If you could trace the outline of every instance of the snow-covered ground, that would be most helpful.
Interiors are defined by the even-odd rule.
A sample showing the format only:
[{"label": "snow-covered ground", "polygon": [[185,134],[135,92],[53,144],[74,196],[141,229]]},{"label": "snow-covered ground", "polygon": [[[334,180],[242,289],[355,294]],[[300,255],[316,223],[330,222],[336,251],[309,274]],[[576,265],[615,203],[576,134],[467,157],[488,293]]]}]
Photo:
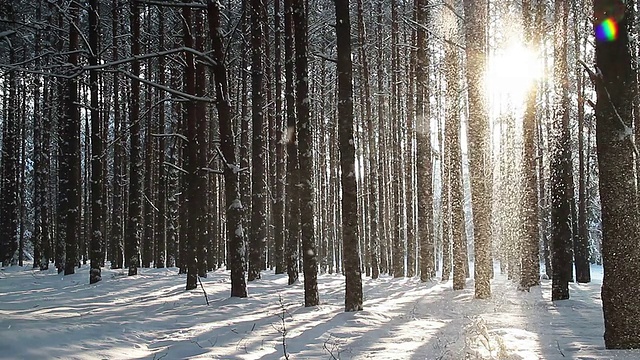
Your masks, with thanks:
[{"label": "snow-covered ground", "polygon": [[208,307],[202,290],[184,291],[185,277],[177,274],[177,269],[140,269],[140,275],[128,278],[122,270],[103,269],[103,281],[94,285],[88,285],[88,266],[72,276],[64,276],[52,270],[47,272],[33,271],[28,267],[10,267],[0,271],[0,359],[284,359],[285,349],[289,359],[618,359],[640,359],[640,351],[604,351],[600,288],[603,269],[592,267],[594,282],[586,285],[571,284],[571,299],[553,304],[550,300],[550,280],[529,292],[521,292],[501,274],[492,282],[493,294],[492,300],[474,300],[472,279],[467,282],[467,290],[453,292],[451,281],[422,283],[417,279],[364,279],[365,310],[354,313],[343,313],[344,280],[340,275],[319,275],[320,306],[304,309],[302,284],[287,286],[287,277],[266,272],[261,280],[249,284],[249,297],[245,299],[229,298],[228,272],[222,271],[211,272],[202,282],[210,301]]}]

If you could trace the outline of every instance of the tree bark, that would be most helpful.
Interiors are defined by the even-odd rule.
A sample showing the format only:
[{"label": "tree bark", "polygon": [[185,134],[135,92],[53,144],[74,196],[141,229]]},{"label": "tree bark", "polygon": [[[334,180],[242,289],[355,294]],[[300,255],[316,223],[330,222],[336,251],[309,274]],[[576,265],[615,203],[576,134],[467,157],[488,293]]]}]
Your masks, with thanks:
[{"label": "tree bark", "polygon": [[[125,259],[127,263],[129,276],[136,275],[138,270],[140,258],[140,246],[142,231],[142,205],[143,191],[142,186],[143,172],[143,166],[141,154],[140,123],[140,81],[134,78],[131,82],[130,113],[130,129],[129,127],[130,143],[129,202],[126,227],[125,232]],[[131,14],[132,40],[131,51],[133,56],[140,55],[140,46],[139,42],[140,34],[140,14],[138,5],[135,0],[131,0],[130,5]],[[138,77],[140,73],[140,64],[138,60],[133,60],[131,72],[134,77]]]},{"label": "tree bark", "polygon": [[260,279],[260,272],[267,239],[267,213],[266,160],[267,156],[266,149],[267,144],[265,136],[264,122],[263,69],[262,53],[263,29],[261,22],[261,12],[262,4],[261,0],[251,0],[250,4],[251,16],[251,53],[252,63],[251,67],[252,87],[251,91],[252,97],[252,194],[251,221],[251,234],[249,244],[249,258],[248,281]]},{"label": "tree bark", "polygon": [[353,128],[354,122],[353,118],[351,44],[349,7],[348,2],[335,0],[337,48],[338,60],[337,66],[338,86],[338,125],[340,148],[341,180],[342,196],[342,226],[343,246],[345,259],[344,263],[346,280],[345,307],[346,312],[363,310],[362,287],[357,220],[358,213],[357,188],[355,173],[355,152]]},{"label": "tree bark", "polygon": [[[459,108],[459,93],[460,61],[455,48],[450,44],[445,49],[447,80],[447,110],[445,127],[447,142],[448,162],[445,166],[450,173],[449,187],[450,195],[451,227],[451,235],[453,247],[453,290],[460,290],[465,287],[466,279],[466,267],[467,259],[464,215],[463,208],[463,189],[462,156],[460,136],[461,126],[461,120]],[[449,244],[446,240],[442,243],[445,248],[444,252],[443,281],[447,274],[450,266],[447,253]]]},{"label": "tree bark", "polygon": [[357,13],[358,33],[360,45],[360,50],[359,54],[362,64],[362,74],[365,117],[364,121],[366,128],[366,140],[364,140],[368,155],[369,183],[368,201],[369,205],[370,239],[371,277],[376,280],[379,276],[379,239],[380,235],[379,226],[379,189],[377,185],[378,173],[378,157],[375,127],[375,121],[372,114],[372,102],[370,84],[370,72],[368,59],[366,51],[366,44],[367,34],[364,20],[363,0],[357,0]]},{"label": "tree bark", "polygon": [[[68,79],[65,98],[65,120],[63,125],[62,147],[62,157],[60,166],[61,208],[65,231],[65,255],[64,275],[75,274],[75,267],[78,261],[78,244],[81,209],[81,199],[80,192],[81,182],[80,129],[81,123],[78,102],[78,84],[76,79]],[[68,60],[71,65],[78,65],[78,52],[79,34],[74,24],[70,24],[69,47],[70,54]],[[79,24],[79,4],[72,3],[69,9],[71,22]]]},{"label": "tree bark", "polygon": [[232,118],[230,102],[228,91],[227,76],[222,30],[220,26],[221,6],[220,2],[215,0],[207,0],[209,30],[212,41],[213,58],[216,62],[213,68],[216,84],[215,88],[216,94],[216,104],[220,126],[220,145],[224,163],[225,195],[227,208],[226,212],[228,251],[228,265],[231,271],[231,297],[246,297],[247,293],[245,277],[244,240],[244,232],[242,226],[242,219],[243,207],[238,189],[238,173],[241,169],[236,162],[234,139],[232,128]]},{"label": "tree bark", "polygon": [[[432,158],[430,108],[429,73],[429,60],[427,38],[427,33],[425,27],[419,26],[416,31],[417,63],[416,74],[417,78],[416,99],[417,123],[417,156],[418,208],[418,221],[420,245],[420,264],[421,268],[420,275],[422,281],[426,281],[435,276],[434,249],[433,189],[432,174],[433,167]],[[416,0],[416,21],[421,24],[428,24],[429,18],[428,2],[424,0]]]},{"label": "tree bark", "polygon": [[475,298],[484,299],[491,297],[490,280],[492,263],[491,254],[490,203],[491,196],[488,176],[484,173],[490,165],[489,156],[487,149],[490,142],[489,120],[485,104],[483,85],[483,78],[486,68],[486,26],[487,6],[486,2],[471,0],[464,0],[464,8],[466,19],[465,29],[467,62],[466,73],[469,98],[469,118],[468,125],[470,174],[471,180],[473,223],[474,227],[475,287]]},{"label": "tree bark", "polygon": [[602,208],[602,228],[603,232],[602,247],[604,274],[601,294],[603,306],[605,330],[604,337],[606,349],[640,348],[640,319],[636,313],[640,305],[640,237],[636,202],[630,200],[635,198],[634,165],[631,134],[632,116],[631,60],[628,29],[632,20],[628,16],[635,2],[628,2],[626,10],[624,5],[612,5],[610,1],[596,0],[594,4],[594,25],[598,26],[609,17],[618,23],[618,37],[612,41],[604,41],[600,38],[596,42],[596,65],[600,72],[595,77],[597,98],[596,111],[596,135],[600,180],[599,185]]},{"label": "tree bark", "polygon": [[317,284],[317,257],[315,240],[314,217],[313,158],[313,127],[310,114],[308,55],[308,30],[306,10],[304,4],[304,0],[293,0],[293,20],[295,31],[296,86],[296,108],[298,119],[297,123],[299,159],[299,178],[300,220],[302,240],[304,284],[305,290],[305,306],[315,306],[319,304]]},{"label": "tree bark", "polygon": [[[118,74],[114,72],[113,83],[113,119],[114,135],[113,168],[113,196],[112,205],[113,209],[111,223],[111,248],[113,253],[111,256],[111,269],[121,269],[124,265],[124,260],[123,256],[124,248],[124,221],[123,216],[125,204],[123,200],[124,192],[124,183],[125,179],[123,159],[124,155],[124,132],[121,125],[120,92],[120,82]],[[112,60],[115,61],[119,59],[119,46],[118,37],[120,25],[120,17],[117,5],[117,0],[113,0],[111,5],[112,7]]]},{"label": "tree bark", "polygon": [[[167,221],[168,217],[167,206],[167,170],[164,164],[165,160],[166,142],[165,137],[161,137],[158,141],[158,156],[157,160],[158,172],[158,180],[156,188],[158,196],[157,205],[158,210],[157,221],[158,232],[156,237],[155,256],[154,264],[156,268],[162,268],[168,265],[167,262],[168,257],[166,256],[167,248]],[[158,15],[159,47],[160,51],[164,50],[165,14],[164,8],[160,6]],[[157,79],[159,84],[165,85],[166,80],[166,60],[163,56],[158,59]],[[157,130],[162,135],[166,130],[166,113],[164,104],[162,104],[158,110]]]},{"label": "tree bark", "polygon": [[[102,247],[103,239],[102,233],[103,229],[103,211],[102,206],[104,206],[102,178],[103,174],[103,170],[102,153],[103,149],[102,142],[102,119],[100,115],[98,99],[98,75],[97,70],[90,70],[91,121],[91,230],[90,253],[90,274],[89,279],[91,284],[95,283],[101,280]],[[99,39],[98,6],[98,0],[89,0],[89,40],[90,48],[89,65],[97,66],[98,60],[98,43]]]},{"label": "tree bark", "polygon": [[568,88],[568,71],[566,45],[567,13],[564,1],[555,0],[555,33],[554,56],[556,60],[554,68],[554,78],[556,82],[555,101],[554,137],[551,170],[551,218],[552,230],[550,244],[552,260],[552,300],[561,300],[569,298],[568,283],[571,277],[571,271],[572,261],[570,253],[571,241],[571,230],[569,220],[571,215],[569,199],[567,194],[570,189],[568,182],[569,159],[569,111]]},{"label": "tree bark", "polygon": [[284,252],[284,248],[286,236],[285,222],[286,180],[286,128],[283,120],[282,83],[282,78],[281,37],[282,32],[281,27],[280,0],[274,0],[274,60],[275,104],[276,144],[276,193],[273,200],[274,241],[275,251],[274,257],[276,274],[284,274],[286,267]]},{"label": "tree bark", "polygon": [[286,107],[287,143],[286,147],[287,153],[287,182],[286,186],[287,202],[287,218],[288,232],[285,247],[285,256],[288,278],[288,284],[291,285],[298,280],[298,251],[300,232],[300,201],[298,195],[298,183],[299,179],[298,160],[298,145],[295,112],[294,77],[294,40],[293,11],[292,0],[284,0],[285,62],[285,97]]}]

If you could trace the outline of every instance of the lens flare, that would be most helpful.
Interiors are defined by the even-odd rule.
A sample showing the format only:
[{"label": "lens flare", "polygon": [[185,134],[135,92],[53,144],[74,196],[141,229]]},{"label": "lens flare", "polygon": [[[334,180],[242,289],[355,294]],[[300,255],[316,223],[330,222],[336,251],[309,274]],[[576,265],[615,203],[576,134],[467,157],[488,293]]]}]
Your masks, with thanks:
[{"label": "lens flare", "polygon": [[618,36],[618,25],[615,20],[611,18],[608,18],[596,26],[595,32],[597,40],[602,41],[608,42],[615,41]]}]

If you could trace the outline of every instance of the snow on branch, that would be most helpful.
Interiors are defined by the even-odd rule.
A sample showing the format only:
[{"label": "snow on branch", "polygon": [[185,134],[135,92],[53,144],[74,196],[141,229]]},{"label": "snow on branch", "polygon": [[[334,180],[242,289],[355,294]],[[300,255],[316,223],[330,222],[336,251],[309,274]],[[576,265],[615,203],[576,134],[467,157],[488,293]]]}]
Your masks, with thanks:
[{"label": "snow on branch", "polygon": [[148,80],[141,78],[127,71],[119,70],[119,72],[132,79],[137,80],[143,83],[164,91],[170,94],[184,98],[193,101],[211,102],[215,102],[215,100],[210,98],[206,98],[200,97],[193,95],[177,90],[171,88]]},{"label": "snow on branch", "polygon": [[190,174],[186,170],[176,165],[165,161],[164,163],[163,161],[163,165],[169,166],[170,167],[185,174]]},{"label": "snow on branch", "polygon": [[225,173],[222,171],[218,170],[207,167],[204,167],[199,170],[201,170],[209,173],[222,175]]},{"label": "snow on branch", "polygon": [[181,134],[175,133],[170,133],[168,134],[151,134],[152,137],[176,137],[181,139],[185,141],[188,141],[188,138],[185,136]]},{"label": "snow on branch", "polygon": [[16,33],[16,31],[12,30],[8,30],[0,32],[0,39],[10,36]]},{"label": "snow on branch", "polygon": [[179,3],[168,1],[164,1],[142,0],[136,0],[136,4],[148,5],[152,5],[170,7],[180,7],[184,8],[185,7],[202,9],[206,9],[208,5],[201,3],[194,2],[188,3]]},{"label": "snow on branch", "polygon": [[[68,55],[73,52],[60,53],[46,52],[37,56],[17,63],[7,64],[0,64],[0,68],[9,71],[21,71],[34,74],[46,76],[50,76],[63,79],[72,79],[82,75],[85,71],[94,70],[103,70],[130,63],[134,61],[139,61],[158,57],[162,57],[182,52],[187,52],[192,54],[203,61],[208,65],[215,65],[215,61],[205,53],[192,48],[185,46],[146,54],[132,56],[114,61],[95,65],[75,66],[69,71],[65,73],[55,72],[52,70],[46,72],[47,68],[31,69],[21,66],[33,62],[39,58],[50,55]],[[58,68],[68,68],[71,64],[64,63],[62,64],[53,64]],[[77,50],[76,53],[86,54],[85,50]]]}]

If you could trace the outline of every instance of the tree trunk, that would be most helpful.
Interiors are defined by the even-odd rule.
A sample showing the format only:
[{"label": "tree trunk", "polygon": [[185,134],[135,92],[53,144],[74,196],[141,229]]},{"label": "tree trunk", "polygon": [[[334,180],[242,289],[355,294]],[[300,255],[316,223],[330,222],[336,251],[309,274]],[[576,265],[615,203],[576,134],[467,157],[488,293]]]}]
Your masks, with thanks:
[{"label": "tree trunk", "polygon": [[[91,230],[90,253],[90,285],[101,280],[102,247],[103,239],[102,233],[103,231],[103,211],[102,206],[104,206],[102,177],[103,175],[103,169],[102,154],[103,150],[102,141],[102,119],[100,115],[98,99],[98,74],[97,70],[90,70],[91,115]],[[89,5],[89,40],[90,48],[89,65],[94,66],[98,64],[98,43],[99,39],[98,6],[98,0],[90,0]]]},{"label": "tree trunk", "polygon": [[[442,145],[443,150],[442,162],[443,160],[442,171],[442,191],[441,195],[442,199],[442,208],[441,212],[442,220],[442,264],[441,281],[448,281],[451,275],[452,263],[452,241],[451,234],[452,226],[451,198],[450,193],[451,163],[452,165],[450,143],[451,139],[447,135],[447,138]],[[452,124],[447,120],[444,120],[450,123],[445,124],[445,130],[447,133],[450,125],[455,125],[455,123]],[[446,115],[448,119],[449,115]]]},{"label": "tree trunk", "polygon": [[[420,246],[420,262],[421,268],[420,275],[422,281],[426,281],[435,276],[434,251],[433,189],[432,174],[433,167],[432,160],[431,129],[430,121],[429,60],[426,28],[419,26],[416,31],[417,63],[416,74],[417,78],[416,99],[417,123],[417,168],[418,196],[418,219]],[[427,24],[429,20],[428,4],[426,0],[416,0],[416,21],[421,24]]]},{"label": "tree trunk", "polygon": [[358,244],[358,235],[357,218],[358,214],[357,193],[357,187],[355,173],[355,152],[353,126],[352,74],[350,24],[349,7],[348,2],[335,0],[337,48],[338,60],[337,66],[338,86],[338,119],[340,151],[342,201],[342,229],[345,273],[346,279],[345,312],[363,310],[362,304],[363,300],[360,261],[360,254]]},{"label": "tree trunk", "polygon": [[287,203],[287,217],[288,233],[285,246],[285,255],[288,278],[288,284],[291,285],[298,280],[298,267],[297,267],[300,230],[300,201],[298,197],[298,183],[299,179],[298,160],[298,149],[296,125],[295,110],[294,81],[294,37],[292,0],[284,0],[285,62],[285,91],[286,113],[287,137],[287,183],[286,187]]},{"label": "tree trunk", "polygon": [[212,43],[212,53],[215,64],[213,68],[216,84],[215,88],[216,94],[216,104],[220,126],[220,143],[224,164],[225,194],[227,210],[226,212],[228,251],[229,256],[227,264],[231,271],[231,297],[246,297],[247,293],[245,277],[244,238],[244,232],[242,226],[242,219],[243,207],[238,189],[238,173],[240,169],[236,161],[230,101],[227,86],[227,72],[225,64],[225,58],[222,29],[220,25],[221,10],[222,6],[219,1],[207,0],[209,28]]},{"label": "tree trunk", "polygon": [[315,239],[314,220],[313,156],[313,128],[310,113],[308,58],[308,28],[306,11],[303,0],[293,0],[293,20],[295,31],[296,86],[296,107],[298,119],[297,125],[299,158],[299,180],[300,220],[302,239],[303,265],[305,293],[305,306],[315,306],[319,304],[317,284],[317,259]]},{"label": "tree trunk", "polygon": [[360,47],[359,55],[362,63],[362,73],[364,105],[365,117],[364,121],[366,128],[367,139],[363,140],[367,149],[368,156],[369,182],[369,189],[368,196],[369,210],[371,275],[373,279],[378,279],[380,270],[379,267],[379,239],[380,235],[379,226],[379,213],[378,200],[380,195],[377,184],[378,172],[378,162],[376,137],[371,105],[372,101],[370,85],[369,66],[366,50],[366,42],[367,34],[364,20],[363,0],[357,0],[358,32]]},{"label": "tree trunk", "polygon": [[604,274],[602,289],[602,298],[605,329],[604,337],[606,349],[640,348],[640,319],[637,314],[637,310],[640,305],[640,236],[637,218],[637,210],[636,202],[630,200],[635,198],[634,165],[631,134],[632,114],[631,63],[628,28],[632,19],[628,18],[629,10],[636,2],[628,2],[626,12],[623,5],[612,5],[610,1],[596,0],[594,4],[594,24],[598,27],[608,18],[618,22],[618,36],[610,42],[600,38],[596,40],[596,64],[599,71],[596,81],[597,102],[596,107],[596,135],[600,180],[599,185],[602,208],[602,228],[603,232],[602,247]]},{"label": "tree trunk", "polygon": [[[111,229],[111,249],[113,253],[110,255],[112,269],[121,269],[124,265],[124,260],[123,256],[124,248],[124,225],[123,212],[125,204],[123,200],[124,192],[124,166],[123,162],[124,152],[124,132],[121,125],[120,98],[120,82],[118,74],[114,72],[113,79],[113,126],[114,130],[113,173],[113,191]],[[117,0],[113,0],[111,5],[112,7],[112,61],[117,61],[119,57],[119,52],[118,31],[120,27],[119,18],[120,17],[117,5]]]},{"label": "tree trunk", "polygon": [[390,99],[391,113],[390,119],[393,123],[394,129],[393,133],[392,168],[392,176],[395,177],[391,183],[393,187],[394,213],[394,220],[395,228],[393,232],[393,248],[392,269],[394,277],[405,277],[405,260],[406,256],[405,241],[403,237],[404,221],[404,205],[402,201],[403,194],[402,181],[402,159],[400,146],[401,142],[401,127],[400,114],[398,113],[399,93],[398,79],[399,65],[398,43],[399,31],[398,19],[397,0],[391,0],[391,59],[391,70],[392,74],[391,79],[391,95]]},{"label": "tree trunk", "polygon": [[466,48],[467,62],[466,73],[469,98],[469,112],[468,131],[469,155],[474,233],[475,281],[475,298],[484,299],[491,297],[490,281],[492,262],[491,256],[490,195],[489,180],[484,171],[490,166],[487,148],[490,143],[489,121],[484,99],[483,78],[486,68],[486,29],[487,3],[474,0],[464,0],[464,9],[467,20],[465,26]]},{"label": "tree trunk", "polygon": [[[524,227],[522,243],[521,258],[520,288],[527,291],[533,286],[539,285],[539,271],[540,267],[539,254],[539,227],[538,194],[536,164],[536,110],[538,82],[534,82],[530,87],[527,98],[523,128],[524,136],[524,157],[523,162],[524,184],[524,193],[523,204],[521,208],[524,213]],[[523,3],[523,16],[525,20],[525,27],[528,34],[527,43],[536,50],[539,45],[539,38],[533,16],[534,9],[531,5],[531,1],[527,0]]]},{"label": "tree trunk", "polygon": [[[574,253],[576,268],[576,282],[581,283],[587,283],[591,281],[590,266],[590,246],[587,231],[588,231],[586,201],[586,185],[584,148],[585,104],[585,78],[583,68],[576,66],[577,111],[578,131],[578,202],[577,225],[577,233],[574,237]],[[578,24],[578,20],[576,20],[574,26],[574,31],[575,51],[578,58],[582,57],[581,45],[582,41],[581,36],[587,39],[587,35],[583,35]],[[579,16],[579,10],[574,0],[574,18]]]},{"label": "tree trunk", "polygon": [[[34,167],[34,196],[33,201],[34,215],[33,250],[33,269],[42,268],[42,263],[46,261],[48,266],[48,259],[45,259],[43,248],[45,246],[43,226],[43,214],[45,211],[45,201],[47,192],[46,185],[47,178],[44,169],[44,154],[42,140],[42,129],[44,125],[40,90],[41,82],[41,75],[34,75],[33,90],[33,112],[34,116],[33,121]],[[36,30],[34,42],[34,50],[35,56],[40,56],[40,43],[42,35],[40,30]],[[36,21],[41,21],[41,14],[42,0],[38,0],[36,11]],[[36,66],[41,66],[40,61],[36,60]]]},{"label": "tree trunk", "polygon": [[571,230],[569,220],[571,215],[568,194],[570,187],[568,183],[569,176],[567,172],[570,168],[569,147],[569,110],[568,87],[568,73],[566,43],[567,15],[564,1],[555,0],[555,31],[554,57],[557,61],[554,67],[554,78],[556,82],[554,132],[555,138],[552,157],[551,170],[551,217],[552,231],[550,243],[552,260],[552,300],[561,300],[569,298],[568,282],[571,276],[571,257],[570,253],[571,241]]},{"label": "tree trunk", "polygon": [[[165,160],[166,143],[165,137],[161,137],[158,141],[158,155],[157,162],[158,172],[157,192],[158,196],[157,205],[158,210],[157,221],[158,232],[156,237],[155,252],[156,256],[154,262],[156,268],[164,268],[167,264],[167,258],[166,254],[167,246],[167,220],[168,216],[167,209],[167,171],[164,164]],[[158,16],[159,46],[160,51],[164,50],[165,12],[163,7],[160,7]],[[158,133],[163,134],[166,130],[166,115],[164,103],[159,106],[157,125]],[[161,56],[158,60],[157,78],[160,85],[165,85],[166,79],[165,70],[166,72],[166,59]],[[160,96],[160,91],[158,91],[158,99]]]},{"label": "tree trunk", "polygon": [[[133,78],[131,82],[130,115],[130,126],[129,130],[130,134],[130,149],[129,196],[127,220],[125,232],[125,258],[127,263],[129,276],[136,275],[138,270],[140,258],[140,246],[142,231],[142,205],[143,191],[142,187],[143,171],[143,166],[141,154],[140,123],[140,81]],[[131,14],[132,40],[131,51],[133,56],[140,55],[140,50],[139,38],[140,36],[140,16],[138,4],[135,0],[131,0],[130,4]],[[140,75],[140,64],[138,60],[133,60],[131,72],[134,78]]]},{"label": "tree trunk", "polygon": [[276,274],[283,274],[286,268],[284,253],[284,246],[286,237],[284,209],[285,211],[286,191],[285,193],[286,180],[286,159],[285,155],[286,135],[283,119],[282,86],[281,30],[280,0],[274,0],[274,56],[275,108],[276,144],[276,192],[273,197],[273,208],[274,240],[275,254],[274,258]]},{"label": "tree trunk", "polygon": [[261,22],[261,12],[262,4],[261,0],[251,0],[251,51],[252,63],[251,67],[252,87],[251,91],[252,97],[252,184],[251,233],[249,244],[249,258],[248,281],[260,279],[260,272],[267,239],[267,220],[266,153],[267,142],[265,141],[263,109],[264,105],[263,86],[263,65],[262,56],[263,28]]},{"label": "tree trunk", "polygon": [[[196,259],[197,275],[201,277],[207,277],[209,243],[210,235],[208,231],[208,217],[209,209],[208,205],[210,194],[208,185],[209,179],[208,167],[209,155],[209,134],[210,124],[207,115],[207,103],[199,100],[195,105],[195,127],[194,142],[196,159],[194,192],[193,196],[194,206],[190,210],[196,212],[195,219]],[[207,95],[207,78],[206,74],[207,66],[203,61],[196,61],[195,68],[195,83],[194,94],[201,99]],[[194,30],[196,50],[205,52],[205,41],[204,20],[202,11],[197,11],[194,15],[195,19]]]},{"label": "tree trunk", "polygon": [[[445,166],[450,172],[449,188],[450,192],[451,228],[451,235],[453,246],[453,290],[460,290],[465,287],[466,279],[466,266],[467,260],[465,228],[463,205],[463,183],[461,143],[460,139],[461,119],[459,109],[459,60],[456,49],[451,44],[445,47],[447,67],[447,111],[445,128],[448,147],[448,162]],[[445,248],[443,256],[444,260],[443,280],[448,272],[446,268],[448,264],[448,244],[446,240],[443,245]]]},{"label": "tree trunk", "polygon": [[[66,115],[63,126],[62,145],[62,157],[60,167],[60,176],[62,221],[64,221],[65,235],[65,260],[64,271],[65,275],[74,274],[78,256],[78,244],[81,208],[81,199],[80,192],[81,182],[80,129],[81,125],[78,96],[78,86],[77,79],[68,79],[67,84],[65,102]],[[70,23],[69,48],[70,53],[68,61],[73,65],[78,65],[78,52],[79,34],[75,25]],[[79,22],[79,4],[72,3],[69,8],[71,21],[78,25]]]}]

